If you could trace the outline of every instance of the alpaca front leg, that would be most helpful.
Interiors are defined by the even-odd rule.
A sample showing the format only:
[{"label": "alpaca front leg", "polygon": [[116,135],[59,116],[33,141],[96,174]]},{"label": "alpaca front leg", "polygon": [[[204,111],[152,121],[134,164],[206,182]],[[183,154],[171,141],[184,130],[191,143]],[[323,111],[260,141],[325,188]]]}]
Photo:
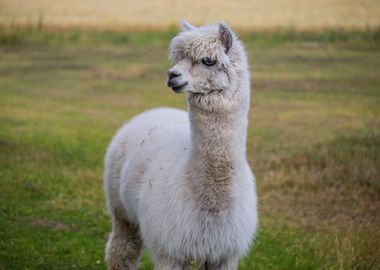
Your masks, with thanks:
[{"label": "alpaca front leg", "polygon": [[106,246],[106,259],[108,266],[107,270],[137,270],[139,262],[140,256],[140,252],[142,245],[142,240],[141,240],[138,228],[126,221],[120,220],[117,218],[113,218],[113,228]]}]

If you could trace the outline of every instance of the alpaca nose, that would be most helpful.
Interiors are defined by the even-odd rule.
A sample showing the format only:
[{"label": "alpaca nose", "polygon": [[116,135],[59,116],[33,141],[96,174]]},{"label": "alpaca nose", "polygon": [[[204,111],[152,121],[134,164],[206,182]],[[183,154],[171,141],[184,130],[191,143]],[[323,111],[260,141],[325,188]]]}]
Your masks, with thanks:
[{"label": "alpaca nose", "polygon": [[173,78],[177,77],[181,75],[181,73],[175,70],[168,70],[168,74],[169,80]]}]

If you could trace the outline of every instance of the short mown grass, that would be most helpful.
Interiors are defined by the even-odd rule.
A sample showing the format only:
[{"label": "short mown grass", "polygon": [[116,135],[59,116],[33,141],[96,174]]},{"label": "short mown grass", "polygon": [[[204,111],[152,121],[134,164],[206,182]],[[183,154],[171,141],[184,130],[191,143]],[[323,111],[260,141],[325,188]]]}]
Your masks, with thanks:
[{"label": "short mown grass", "polygon": [[[111,224],[105,208],[102,180],[103,160],[106,147],[117,128],[134,115],[151,107],[166,106],[186,108],[184,96],[174,94],[165,86],[166,70],[170,66],[167,60],[167,45],[176,31],[140,33],[91,32],[85,31],[43,32],[32,29],[1,29],[0,39],[0,269],[104,269],[104,246]],[[247,156],[256,174],[260,214],[260,229],[253,248],[240,264],[239,269],[380,269],[380,263],[380,174],[380,45],[378,32],[341,32],[302,33],[289,31],[277,33],[247,33],[242,35],[250,58],[253,83]],[[141,269],[154,269],[146,251],[143,256]]]}]

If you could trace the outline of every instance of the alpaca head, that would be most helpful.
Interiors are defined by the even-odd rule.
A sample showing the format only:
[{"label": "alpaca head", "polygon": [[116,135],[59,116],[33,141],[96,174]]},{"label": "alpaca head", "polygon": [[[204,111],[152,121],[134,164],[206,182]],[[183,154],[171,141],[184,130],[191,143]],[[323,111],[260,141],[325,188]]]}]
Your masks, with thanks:
[{"label": "alpaca head", "polygon": [[182,26],[183,31],[176,36],[171,42],[169,59],[175,64],[168,72],[168,80],[167,85],[172,88],[175,92],[179,93],[183,92],[188,93],[189,101],[195,102],[207,104],[225,106],[225,102],[231,102],[231,98],[235,96],[244,96],[249,95],[249,81],[247,61],[243,47],[229,27],[223,22],[213,25],[208,25],[200,27],[196,27],[183,21]]}]

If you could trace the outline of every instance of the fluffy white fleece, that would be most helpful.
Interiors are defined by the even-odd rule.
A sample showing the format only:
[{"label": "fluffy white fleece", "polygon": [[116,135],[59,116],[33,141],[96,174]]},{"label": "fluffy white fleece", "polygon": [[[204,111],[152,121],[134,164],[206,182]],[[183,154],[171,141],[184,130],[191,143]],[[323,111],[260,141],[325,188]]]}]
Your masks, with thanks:
[{"label": "fluffy white fleece", "polygon": [[[156,270],[171,269],[190,269],[190,262],[198,261],[200,269],[215,270],[237,269],[238,261],[248,250],[257,228],[257,201],[253,174],[246,159],[247,114],[249,109],[250,87],[247,59],[242,44],[224,22],[218,24],[198,27],[183,23],[183,31],[173,39],[170,48],[170,59],[175,65],[168,71],[176,74],[169,84],[177,92],[186,93],[188,104],[188,112],[167,108],[152,109],[137,116],[122,127],[114,137],[108,149],[105,161],[105,176],[104,181],[109,211],[112,215],[113,227],[107,246],[106,257],[109,269],[137,269],[141,246],[146,246],[153,258]],[[208,66],[203,63],[206,57],[215,61],[214,65]]]}]

